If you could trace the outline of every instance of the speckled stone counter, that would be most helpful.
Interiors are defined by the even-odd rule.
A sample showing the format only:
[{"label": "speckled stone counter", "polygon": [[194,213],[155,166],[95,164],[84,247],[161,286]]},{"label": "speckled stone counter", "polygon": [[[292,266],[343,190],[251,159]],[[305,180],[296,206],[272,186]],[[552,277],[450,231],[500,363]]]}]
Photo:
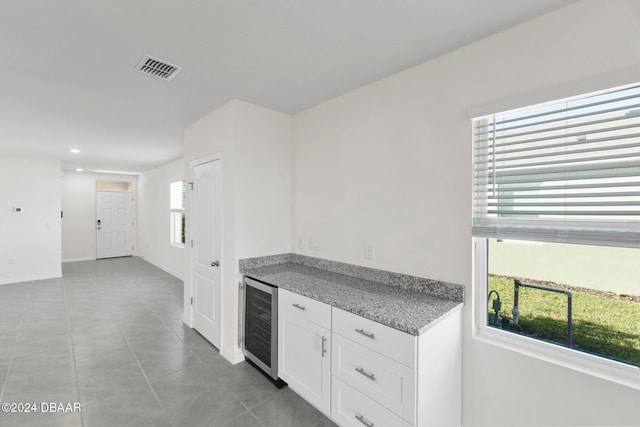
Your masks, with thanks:
[{"label": "speckled stone counter", "polygon": [[294,254],[282,254],[268,257],[253,258],[240,261],[240,272],[247,276],[322,302],[413,335],[419,335],[462,306],[464,288],[459,285],[410,276]]}]

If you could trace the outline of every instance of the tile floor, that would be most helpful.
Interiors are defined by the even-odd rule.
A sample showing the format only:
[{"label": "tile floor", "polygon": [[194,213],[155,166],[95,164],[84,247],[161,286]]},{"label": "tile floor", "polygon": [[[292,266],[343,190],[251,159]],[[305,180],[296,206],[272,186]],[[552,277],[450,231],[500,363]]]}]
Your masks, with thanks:
[{"label": "tile floor", "polygon": [[[247,363],[232,365],[219,355],[218,351],[196,332],[182,324],[182,282],[140,259],[134,257],[62,264],[64,278],[5,285],[0,285],[0,403],[35,403],[37,413],[0,413],[0,426],[134,426],[323,427],[336,425],[287,388],[278,390]],[[71,404],[81,404],[81,412],[43,412],[42,403]]]}]

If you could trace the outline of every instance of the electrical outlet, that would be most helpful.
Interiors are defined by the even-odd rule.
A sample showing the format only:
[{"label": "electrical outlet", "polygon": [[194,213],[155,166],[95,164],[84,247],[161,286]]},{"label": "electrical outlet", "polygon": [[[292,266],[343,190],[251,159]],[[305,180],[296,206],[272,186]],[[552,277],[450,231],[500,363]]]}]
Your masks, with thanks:
[{"label": "electrical outlet", "polygon": [[368,260],[372,260],[374,256],[373,244],[366,243],[362,246],[364,246],[364,259]]},{"label": "electrical outlet", "polygon": [[305,249],[304,238],[302,237],[297,237],[297,245],[298,249],[303,250]]}]

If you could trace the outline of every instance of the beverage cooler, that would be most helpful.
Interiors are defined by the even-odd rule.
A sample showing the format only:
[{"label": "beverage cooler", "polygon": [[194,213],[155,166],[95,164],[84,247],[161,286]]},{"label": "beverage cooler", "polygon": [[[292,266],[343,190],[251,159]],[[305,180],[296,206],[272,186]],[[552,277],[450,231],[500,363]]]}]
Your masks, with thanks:
[{"label": "beverage cooler", "polygon": [[278,378],[278,360],[277,356],[278,346],[278,320],[277,316],[278,308],[277,287],[246,277],[244,281],[244,348],[245,358],[252,364],[260,370],[279,388],[286,384]]}]

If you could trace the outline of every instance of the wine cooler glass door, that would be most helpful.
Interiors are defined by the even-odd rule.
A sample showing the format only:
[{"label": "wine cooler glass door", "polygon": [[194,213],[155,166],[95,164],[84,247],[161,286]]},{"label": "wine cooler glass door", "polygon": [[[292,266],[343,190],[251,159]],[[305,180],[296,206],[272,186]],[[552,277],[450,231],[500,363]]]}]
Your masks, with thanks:
[{"label": "wine cooler glass door", "polygon": [[277,351],[277,339],[274,327],[277,327],[274,299],[277,295],[276,288],[248,279],[245,283],[245,352],[247,357],[272,377],[277,378],[277,362],[275,351]]}]

